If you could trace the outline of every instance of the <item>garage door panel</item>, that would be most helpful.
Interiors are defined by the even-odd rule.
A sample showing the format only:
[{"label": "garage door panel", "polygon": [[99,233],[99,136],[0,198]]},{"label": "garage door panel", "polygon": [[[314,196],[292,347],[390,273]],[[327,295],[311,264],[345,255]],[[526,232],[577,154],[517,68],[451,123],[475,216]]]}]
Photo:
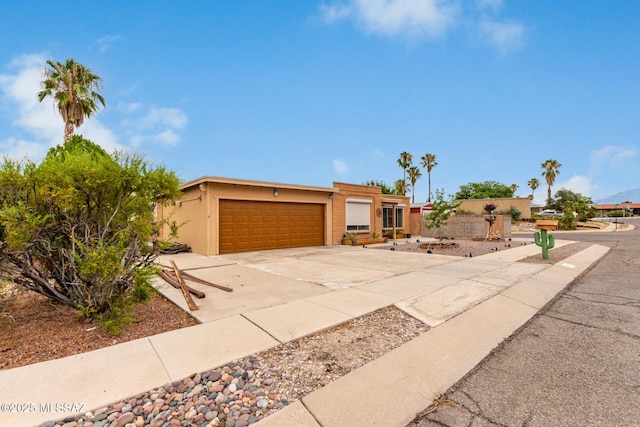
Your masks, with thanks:
[{"label": "garage door panel", "polygon": [[291,203],[287,202],[264,202],[229,200],[221,200],[219,216],[220,253],[227,253],[271,249],[324,245],[324,205],[320,204]]}]

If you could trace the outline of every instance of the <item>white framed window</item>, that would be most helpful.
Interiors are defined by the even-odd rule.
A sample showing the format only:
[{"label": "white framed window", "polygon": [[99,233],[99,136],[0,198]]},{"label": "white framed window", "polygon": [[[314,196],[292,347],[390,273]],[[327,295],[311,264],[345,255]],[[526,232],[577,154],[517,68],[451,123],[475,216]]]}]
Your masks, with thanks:
[{"label": "white framed window", "polygon": [[381,209],[383,209],[383,214],[382,219],[383,225],[383,229],[389,229],[393,228],[393,207],[389,206],[385,206]]},{"label": "white framed window", "polygon": [[364,199],[346,199],[346,231],[369,231],[370,229],[371,207],[372,201]]},{"label": "white framed window", "polygon": [[[394,206],[384,206],[382,219],[383,225],[383,229],[390,229],[394,228],[393,215]],[[404,228],[404,206],[395,206],[395,228]]]},{"label": "white framed window", "polygon": [[404,207],[400,206],[396,206],[396,228],[403,228],[404,226]]}]

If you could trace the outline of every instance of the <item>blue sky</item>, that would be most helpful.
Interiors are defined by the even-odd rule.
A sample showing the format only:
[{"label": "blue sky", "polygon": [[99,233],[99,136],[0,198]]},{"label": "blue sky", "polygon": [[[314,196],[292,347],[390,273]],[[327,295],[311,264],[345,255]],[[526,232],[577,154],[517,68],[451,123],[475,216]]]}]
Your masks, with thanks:
[{"label": "blue sky", "polygon": [[[581,0],[474,0],[172,1],[46,2],[25,0],[0,4],[0,152],[12,156],[40,159],[48,148],[63,141],[63,123],[50,101],[36,102],[46,58],[61,61],[72,57],[102,76],[107,106],[76,131],[108,149],[136,150],[177,172],[182,181],[209,175],[331,187],[333,181],[360,183],[373,178],[391,184],[403,175],[396,161],[401,151],[412,152],[416,164],[424,153],[435,153],[439,164],[432,172],[432,187],[453,194],[467,182],[490,180],[519,185],[518,195],[530,194],[526,181],[535,177],[543,181],[540,164],[550,157],[563,164],[553,190],[569,188],[597,199],[626,189],[640,187],[639,149],[640,132],[640,1],[624,0],[613,2]],[[416,201],[427,200],[426,170],[416,185]],[[536,201],[542,202],[547,189],[543,184],[536,192]]]}]

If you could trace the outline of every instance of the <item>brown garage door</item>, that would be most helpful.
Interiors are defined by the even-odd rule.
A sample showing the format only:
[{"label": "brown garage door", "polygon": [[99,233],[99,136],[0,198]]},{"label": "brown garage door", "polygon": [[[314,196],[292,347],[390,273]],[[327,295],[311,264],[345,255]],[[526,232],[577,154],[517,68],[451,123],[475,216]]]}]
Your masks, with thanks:
[{"label": "brown garage door", "polygon": [[324,245],[324,205],[300,203],[221,200],[219,209],[220,253],[229,253],[284,248]]}]

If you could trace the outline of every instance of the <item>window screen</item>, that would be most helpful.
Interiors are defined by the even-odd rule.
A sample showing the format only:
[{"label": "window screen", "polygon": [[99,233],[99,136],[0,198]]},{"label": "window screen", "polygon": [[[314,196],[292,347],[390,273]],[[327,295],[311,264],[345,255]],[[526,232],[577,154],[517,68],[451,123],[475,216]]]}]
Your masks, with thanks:
[{"label": "window screen", "polygon": [[346,205],[346,223],[347,231],[368,231],[370,226],[370,215],[371,201],[367,200],[358,200],[348,199]]}]

